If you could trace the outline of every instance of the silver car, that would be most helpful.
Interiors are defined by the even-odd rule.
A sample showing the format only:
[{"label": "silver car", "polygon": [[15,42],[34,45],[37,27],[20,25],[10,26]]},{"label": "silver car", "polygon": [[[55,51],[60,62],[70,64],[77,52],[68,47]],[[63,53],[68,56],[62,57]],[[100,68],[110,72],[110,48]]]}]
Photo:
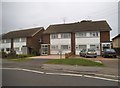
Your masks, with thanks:
[{"label": "silver car", "polygon": [[79,55],[87,58],[88,57],[92,57],[96,58],[97,56],[97,52],[93,49],[82,49],[79,54]]}]

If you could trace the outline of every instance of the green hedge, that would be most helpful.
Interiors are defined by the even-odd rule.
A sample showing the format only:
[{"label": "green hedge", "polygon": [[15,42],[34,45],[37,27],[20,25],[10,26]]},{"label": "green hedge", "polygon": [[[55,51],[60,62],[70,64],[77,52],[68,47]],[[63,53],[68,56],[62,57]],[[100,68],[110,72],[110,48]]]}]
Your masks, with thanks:
[{"label": "green hedge", "polygon": [[28,55],[24,54],[20,54],[16,56],[19,58],[23,58],[28,57],[32,57],[34,55]]}]

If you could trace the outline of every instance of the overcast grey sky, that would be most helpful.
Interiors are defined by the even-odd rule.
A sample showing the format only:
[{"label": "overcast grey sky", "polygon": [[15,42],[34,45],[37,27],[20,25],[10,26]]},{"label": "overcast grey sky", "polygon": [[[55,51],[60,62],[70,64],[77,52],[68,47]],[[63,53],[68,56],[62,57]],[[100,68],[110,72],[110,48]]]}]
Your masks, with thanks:
[{"label": "overcast grey sky", "polygon": [[46,28],[50,25],[53,24],[59,24],[63,23],[63,20],[64,18],[66,23],[71,23],[80,21],[85,19],[89,20],[106,20],[109,24],[112,29],[111,34],[111,38],[117,35],[118,33],[118,3],[116,2],[2,2],[2,29],[3,33],[24,28],[28,28],[38,26]]}]

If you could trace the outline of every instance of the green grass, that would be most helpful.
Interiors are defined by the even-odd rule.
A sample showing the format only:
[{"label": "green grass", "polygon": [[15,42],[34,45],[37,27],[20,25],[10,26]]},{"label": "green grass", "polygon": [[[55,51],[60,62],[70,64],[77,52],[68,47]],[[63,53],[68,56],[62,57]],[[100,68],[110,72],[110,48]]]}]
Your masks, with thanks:
[{"label": "green grass", "polygon": [[69,65],[73,65],[86,66],[104,66],[102,63],[96,62],[93,61],[80,58],[78,59],[71,58],[69,59],[58,59],[50,60],[47,62],[45,63],[48,64],[60,64]]},{"label": "green grass", "polygon": [[32,58],[26,58],[28,57],[24,58],[7,58],[7,60],[12,61],[21,62],[25,61],[32,60]]}]

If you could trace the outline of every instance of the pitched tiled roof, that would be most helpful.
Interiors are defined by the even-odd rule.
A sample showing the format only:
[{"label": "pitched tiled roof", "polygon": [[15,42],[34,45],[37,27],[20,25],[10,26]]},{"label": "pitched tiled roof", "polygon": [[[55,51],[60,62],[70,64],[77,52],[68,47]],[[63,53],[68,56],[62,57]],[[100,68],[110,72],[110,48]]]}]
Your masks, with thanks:
[{"label": "pitched tiled roof", "polygon": [[38,27],[36,28],[31,28],[23,30],[12,31],[2,35],[2,39],[16,38],[25,37],[30,37],[35,36],[33,35],[43,29],[45,28],[41,27]]},{"label": "pitched tiled roof", "polygon": [[111,29],[107,22],[104,20],[102,21],[83,21],[75,23],[63,24],[51,25],[43,32],[45,33],[49,33],[47,34],[51,33],[55,33],[68,32],[72,32],[87,31],[110,31]]}]

